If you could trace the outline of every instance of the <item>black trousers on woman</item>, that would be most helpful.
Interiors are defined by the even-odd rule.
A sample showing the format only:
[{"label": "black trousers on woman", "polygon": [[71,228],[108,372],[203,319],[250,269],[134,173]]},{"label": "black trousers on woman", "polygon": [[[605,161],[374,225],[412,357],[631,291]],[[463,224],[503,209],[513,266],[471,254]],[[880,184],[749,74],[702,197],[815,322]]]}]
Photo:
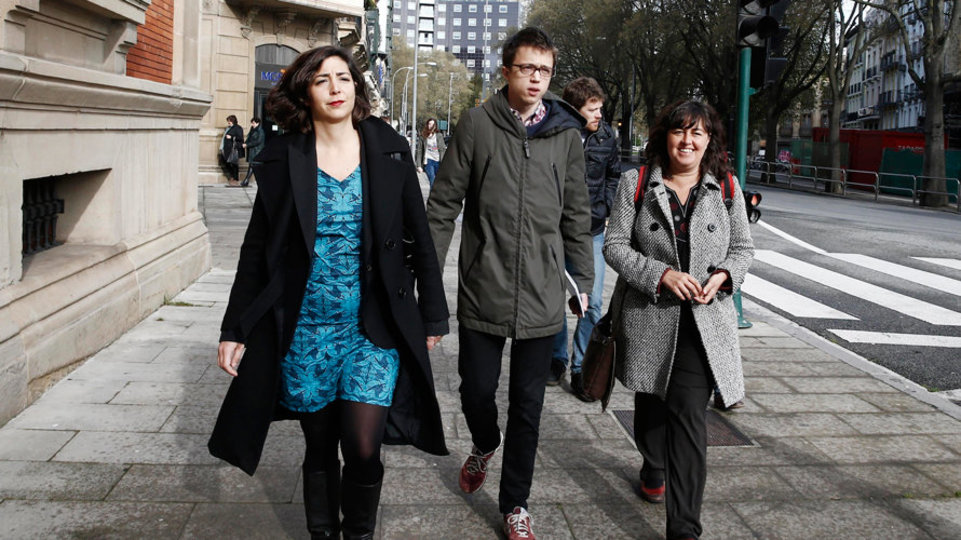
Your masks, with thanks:
[{"label": "black trousers on woman", "polygon": [[646,485],[657,485],[662,480],[666,481],[665,499],[667,519],[667,539],[698,538],[702,532],[700,515],[706,478],[706,406],[714,386],[714,381],[690,306],[684,305],[682,309],[677,346],[666,399],[662,400],[654,394],[635,393],[635,442],[644,459],[641,476]]},{"label": "black trousers on woman", "polygon": [[[541,338],[512,340],[510,357],[509,400],[506,431],[504,437],[503,462],[498,501],[500,512],[504,514],[512,512],[515,506],[526,508],[531,485],[539,433],[539,426],[554,339],[552,335]],[[460,392],[463,412],[475,446],[485,453],[497,449],[500,439],[498,412],[495,396],[501,371],[501,360],[506,338],[472,330],[460,326],[458,368],[461,379]]]}]

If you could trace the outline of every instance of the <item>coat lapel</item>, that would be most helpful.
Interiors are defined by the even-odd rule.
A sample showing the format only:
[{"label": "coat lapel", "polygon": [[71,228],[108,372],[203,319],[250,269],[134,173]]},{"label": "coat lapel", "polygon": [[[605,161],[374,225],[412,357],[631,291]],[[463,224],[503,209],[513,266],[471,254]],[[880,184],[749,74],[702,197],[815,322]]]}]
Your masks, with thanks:
[{"label": "coat lapel", "polygon": [[301,135],[297,143],[288,146],[289,175],[293,197],[306,248],[309,253],[313,252],[316,232],[317,214],[317,158],[313,135]]},{"label": "coat lapel", "polygon": [[673,220],[673,215],[670,208],[670,203],[668,195],[663,183],[662,172],[659,167],[655,167],[651,170],[651,174],[648,185],[648,189],[651,189],[655,197],[655,199],[664,219],[668,224],[672,232],[674,231]]},{"label": "coat lapel", "polygon": [[[363,248],[365,260],[369,258],[374,242],[388,235],[388,229],[394,218],[394,214],[401,205],[403,178],[402,162],[390,156],[409,152],[410,148],[402,148],[407,144],[397,145],[396,140],[400,137],[382,137],[378,132],[379,126],[374,124],[374,119],[361,122],[358,126],[361,134],[363,195],[365,208]],[[384,123],[383,128],[392,129]]]}]

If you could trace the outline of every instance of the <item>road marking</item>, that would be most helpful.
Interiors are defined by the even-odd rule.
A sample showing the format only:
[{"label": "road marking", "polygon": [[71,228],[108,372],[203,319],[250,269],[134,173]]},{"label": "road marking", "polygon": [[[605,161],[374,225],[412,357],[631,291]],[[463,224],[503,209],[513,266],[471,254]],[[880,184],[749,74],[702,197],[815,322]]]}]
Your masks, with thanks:
[{"label": "road marking", "polygon": [[938,326],[961,326],[961,313],[949,310],[936,305],[921,301],[833,271],[769,250],[756,250],[755,259],[799,276],[864,300]]},{"label": "road marking", "polygon": [[830,257],[896,277],[921,285],[935,289],[942,293],[961,297],[961,281],[956,280],[933,273],[900,265],[865,255],[855,254],[829,254]]},{"label": "road marking", "polygon": [[950,348],[961,348],[961,337],[949,336],[891,333],[833,329],[829,329],[828,331],[851,343],[916,346]]},{"label": "road marking", "polygon": [[925,262],[954,269],[961,270],[961,260],[948,258],[939,258],[917,257],[912,257]]},{"label": "road marking", "polygon": [[741,288],[742,292],[797,317],[819,319],[852,320],[858,320],[857,318],[794,292],[756,276],[747,274]]},{"label": "road marking", "polygon": [[757,224],[767,229],[771,232],[799,246],[819,254],[827,254],[826,251],[801,240],[762,221],[758,221]]}]

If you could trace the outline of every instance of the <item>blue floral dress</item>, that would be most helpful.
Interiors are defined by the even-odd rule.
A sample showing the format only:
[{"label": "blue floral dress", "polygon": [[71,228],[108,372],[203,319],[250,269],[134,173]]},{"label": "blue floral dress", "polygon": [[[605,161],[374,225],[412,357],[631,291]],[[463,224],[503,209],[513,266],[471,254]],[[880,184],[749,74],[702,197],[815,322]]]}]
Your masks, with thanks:
[{"label": "blue floral dress", "polygon": [[363,199],[360,167],[341,182],[319,169],[317,181],[317,223],[311,271],[290,350],[281,363],[282,387],[280,404],[289,410],[297,412],[315,412],[337,399],[387,406],[391,404],[399,368],[399,356],[396,350],[379,348],[360,333],[360,255]]}]

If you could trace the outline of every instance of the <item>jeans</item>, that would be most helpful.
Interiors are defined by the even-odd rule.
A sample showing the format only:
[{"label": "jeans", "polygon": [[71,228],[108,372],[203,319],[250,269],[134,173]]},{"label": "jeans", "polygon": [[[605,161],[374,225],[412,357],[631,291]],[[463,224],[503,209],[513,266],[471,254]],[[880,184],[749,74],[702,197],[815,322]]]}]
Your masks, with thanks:
[{"label": "jeans", "polygon": [[[573,350],[570,356],[570,372],[580,374],[583,357],[593,328],[602,315],[604,284],[604,277],[606,264],[602,252],[605,236],[604,231],[593,236],[594,274],[594,283],[589,298],[588,310],[583,318],[578,319],[573,340]],[[567,343],[568,337],[566,319],[564,326],[555,336],[552,356],[567,365],[568,361]]]},{"label": "jeans", "polygon": [[[498,501],[500,514],[510,513],[516,505],[527,509],[539,436],[539,426],[550,363],[551,337],[547,337],[511,341],[509,367],[507,421],[504,436],[503,460]],[[502,354],[507,338],[468,329],[461,325],[459,329],[458,371],[461,378],[460,391],[462,410],[474,444],[479,450],[486,453],[497,448],[500,438],[496,392],[502,368]]]},{"label": "jeans", "polygon": [[436,175],[437,171],[439,167],[439,162],[434,160],[428,159],[424,169],[427,175],[430,187],[432,188]]}]

